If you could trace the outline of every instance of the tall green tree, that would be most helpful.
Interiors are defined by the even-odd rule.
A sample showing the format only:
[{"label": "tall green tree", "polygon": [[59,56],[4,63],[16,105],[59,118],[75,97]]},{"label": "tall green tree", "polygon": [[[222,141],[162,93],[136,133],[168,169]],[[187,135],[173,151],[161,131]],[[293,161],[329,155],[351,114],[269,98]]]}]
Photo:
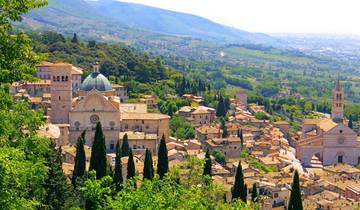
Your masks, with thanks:
[{"label": "tall green tree", "polygon": [[203,174],[204,176],[208,175],[206,176],[212,176],[212,166],[211,159],[210,155],[209,150],[207,150],[205,156],[205,161],[204,165]]},{"label": "tall green tree", "polygon": [[352,115],[350,115],[349,118],[348,127],[352,129],[353,129],[353,122]]},{"label": "tall green tree", "polygon": [[157,172],[162,180],[162,178],[163,178],[168,171],[169,167],[168,157],[168,153],[165,138],[165,136],[164,133],[161,139],[158,151],[158,159]]},{"label": "tall green tree", "polygon": [[232,199],[236,199],[240,198],[242,201],[246,202],[246,191],[244,182],[244,178],[242,170],[241,161],[239,161],[239,162],[236,173],[235,178],[235,182],[232,191]]},{"label": "tall green tree", "polygon": [[302,200],[301,197],[301,193],[300,184],[299,175],[297,170],[295,170],[293,180],[291,191],[291,193],[289,203],[288,210],[303,210]]},{"label": "tall green tree", "polygon": [[76,152],[74,169],[72,177],[72,183],[75,188],[77,180],[79,178],[83,178],[85,174],[86,168],[86,157],[84,148],[85,140],[85,131],[83,131],[81,135],[79,137],[77,141],[76,148]]},{"label": "tall green tree", "polygon": [[48,175],[45,181],[44,185],[46,193],[45,200],[44,204],[48,206],[51,209],[62,209],[68,194],[70,190],[66,177],[63,172],[62,167],[62,161],[61,146],[57,151],[55,148],[55,144],[53,141],[50,146],[50,149],[48,153],[45,157],[45,164],[48,168]]},{"label": "tall green tree", "polygon": [[121,148],[121,153],[122,157],[129,156],[129,148],[130,150],[128,140],[128,136],[125,132],[125,136],[124,134]]},{"label": "tall green tree", "polygon": [[146,179],[152,180],[154,176],[154,171],[153,164],[152,155],[150,150],[146,149],[145,155],[144,166],[143,173],[143,177],[144,181]]},{"label": "tall green tree", "polygon": [[44,55],[39,55],[33,52],[31,45],[31,40],[23,33],[14,33],[12,23],[21,21],[23,14],[28,12],[32,9],[47,5],[47,0],[33,0],[11,1],[6,0],[4,1],[0,1],[0,47],[0,53],[1,57],[0,62],[0,84],[12,83],[12,82],[24,79],[29,80],[34,80],[35,67],[40,61],[44,59]]},{"label": "tall green tree", "polygon": [[229,135],[229,133],[227,129],[226,122],[224,118],[221,118],[220,121],[220,126],[222,130],[222,136],[223,138],[227,138]]},{"label": "tall green tree", "polygon": [[123,183],[122,165],[121,156],[122,158],[121,152],[120,143],[118,139],[116,146],[116,151],[115,166],[115,170],[113,178],[114,185],[115,183],[116,191],[117,191],[121,190],[121,186]]},{"label": "tall green tree", "polygon": [[241,148],[242,149],[244,144],[243,131],[244,130],[240,129],[239,134],[238,134],[240,138]]},{"label": "tall green tree", "polygon": [[223,95],[220,95],[218,103],[216,109],[216,116],[220,117],[224,117],[226,114],[226,109],[223,97],[221,96]]},{"label": "tall green tree", "polygon": [[135,175],[135,166],[132,150],[130,147],[129,154],[127,168],[127,179],[130,179],[134,177]]},{"label": "tall green tree", "polygon": [[72,43],[78,44],[79,42],[78,37],[77,39],[77,34],[75,33],[74,32],[73,37],[71,40]]},{"label": "tall green tree", "polygon": [[256,183],[253,183],[252,191],[251,194],[251,198],[252,202],[256,202],[257,200],[258,195],[257,190]]},{"label": "tall green tree", "polygon": [[105,141],[105,137],[103,133],[102,127],[100,122],[98,121],[96,124],[96,128],[95,132],[94,141],[92,147],[92,152],[91,156],[90,163],[89,171],[94,170],[96,171],[96,175],[97,179],[101,179],[103,177],[107,175],[106,151]]}]

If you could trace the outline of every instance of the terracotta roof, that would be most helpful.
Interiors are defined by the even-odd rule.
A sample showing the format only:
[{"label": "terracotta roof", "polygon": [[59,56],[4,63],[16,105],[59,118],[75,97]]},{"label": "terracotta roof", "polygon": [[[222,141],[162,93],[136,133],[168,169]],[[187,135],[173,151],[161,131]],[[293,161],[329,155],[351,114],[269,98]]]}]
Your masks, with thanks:
[{"label": "terracotta roof", "polygon": [[197,128],[196,127],[196,131],[203,134],[215,133],[219,133],[219,128],[211,126],[210,126],[205,125]]},{"label": "terracotta roof", "polygon": [[200,108],[197,108],[194,112],[193,110],[192,114],[210,114],[210,111],[206,109],[202,108],[198,107]]},{"label": "terracotta roof", "polygon": [[153,120],[166,119],[170,119],[170,116],[162,114],[156,113],[127,113],[125,112],[121,114],[121,119],[126,120],[136,119],[141,120]]},{"label": "terracotta roof", "polygon": [[337,123],[334,122],[330,119],[326,118],[323,118],[319,119],[305,119],[303,123],[307,125],[315,125],[319,127],[321,129],[325,131],[328,131],[337,126]]},{"label": "terracotta roof", "polygon": [[31,103],[37,103],[38,104],[42,102],[42,97],[30,97],[29,100]]},{"label": "terracotta roof", "polygon": [[30,82],[26,82],[27,85],[51,85],[51,80],[36,80],[38,81]]},{"label": "terracotta roof", "polygon": [[49,66],[53,64],[53,63],[45,61],[43,61],[38,65],[36,66],[38,67],[45,66]]},{"label": "terracotta roof", "polygon": [[83,74],[83,70],[82,69],[78,67],[72,66],[72,69],[71,74],[76,75],[82,75]]},{"label": "terracotta roof", "polygon": [[274,122],[273,124],[278,125],[282,125],[283,124],[287,125],[290,124],[286,121],[276,121],[278,122]]}]

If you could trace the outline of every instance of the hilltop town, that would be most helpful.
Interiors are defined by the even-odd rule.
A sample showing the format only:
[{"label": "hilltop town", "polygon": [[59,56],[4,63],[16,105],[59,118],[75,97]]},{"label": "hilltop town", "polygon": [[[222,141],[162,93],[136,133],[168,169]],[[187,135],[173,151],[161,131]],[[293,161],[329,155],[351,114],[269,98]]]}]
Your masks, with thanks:
[{"label": "hilltop town", "polygon": [[[34,82],[21,81],[13,83],[10,89],[16,99],[27,99],[34,109],[43,108],[47,123],[38,131],[40,135],[51,138],[62,151],[64,172],[71,180],[75,162],[77,141],[82,132],[86,131],[85,146],[87,165],[89,165],[96,124],[100,121],[105,139],[107,161],[114,170],[115,165],[117,141],[122,143],[125,135],[134,155],[136,174],[141,177],[143,172],[146,150],[151,151],[156,161],[161,138],[165,138],[170,168],[182,164],[190,155],[204,160],[206,150],[211,154],[211,178],[215,183],[225,187],[227,194],[227,199],[231,199],[231,189],[234,184],[237,168],[240,160],[245,184],[249,186],[256,185],[261,199],[261,209],[283,209],[287,207],[290,198],[292,177],[295,170],[299,172],[304,209],[351,209],[358,208],[360,204],[360,169],[356,167],[360,160],[360,138],[357,133],[347,126],[349,122],[344,116],[345,95],[342,89],[340,81],[335,81],[332,93],[332,112],[330,116],[324,115],[310,119],[303,119],[300,132],[291,131],[289,122],[269,120],[271,115],[264,106],[248,102],[247,92],[238,90],[226,106],[222,98],[216,108],[203,106],[204,97],[191,94],[175,95],[168,100],[175,100],[179,98],[190,101],[189,105],[181,107],[171,116],[148,110],[159,109],[156,95],[145,95],[130,103],[126,87],[111,83],[99,70],[100,64],[94,63],[92,73],[83,79],[83,69],[68,63],[56,63],[44,62],[37,66],[37,76],[41,79]],[[171,118],[180,118],[196,132],[185,139],[171,133],[170,124]],[[122,157],[123,178],[127,175],[127,157]],[[251,195],[251,187],[247,195]]]},{"label": "hilltop town", "polygon": [[[357,28],[350,25],[358,14],[348,9],[355,4],[338,1],[315,4],[305,1],[286,3],[281,1],[254,3],[250,1],[210,1],[205,2],[181,1],[182,7],[196,8],[210,14],[206,19],[196,12],[183,13],[177,1],[167,2],[175,11],[161,4],[159,9],[149,5],[113,0],[5,0],[0,2],[0,209],[93,210],[181,209],[242,210],[360,210],[360,80],[359,37],[342,35]],[[323,32],[328,27],[338,35],[294,35],[261,33],[266,27],[287,32],[291,28],[301,31],[309,26]],[[212,21],[210,17],[215,9],[221,20],[235,14],[233,21],[254,21],[254,33]],[[306,19],[302,17],[303,8],[309,8]],[[344,11],[349,15],[333,16]],[[282,12],[287,13],[285,22]],[[321,24],[316,25],[318,16]]]}]

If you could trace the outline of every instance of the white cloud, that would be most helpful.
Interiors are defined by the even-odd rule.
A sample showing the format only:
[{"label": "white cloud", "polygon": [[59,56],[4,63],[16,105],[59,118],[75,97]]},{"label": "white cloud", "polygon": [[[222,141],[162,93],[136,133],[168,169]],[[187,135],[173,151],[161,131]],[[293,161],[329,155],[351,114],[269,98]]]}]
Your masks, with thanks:
[{"label": "white cloud", "polygon": [[125,0],[129,2],[139,3],[162,8],[199,15],[221,23],[242,29],[255,32],[278,33],[326,33],[349,34],[360,34],[360,27],[357,25],[360,20],[360,1],[356,0]]}]

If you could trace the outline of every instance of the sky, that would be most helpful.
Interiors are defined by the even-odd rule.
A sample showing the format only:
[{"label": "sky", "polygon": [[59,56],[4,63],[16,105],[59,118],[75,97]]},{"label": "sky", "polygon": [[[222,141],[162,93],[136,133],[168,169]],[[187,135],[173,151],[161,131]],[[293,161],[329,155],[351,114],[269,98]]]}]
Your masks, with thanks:
[{"label": "sky", "polygon": [[176,11],[194,14],[207,18],[216,22],[252,32],[277,33],[306,33],[329,34],[353,34],[360,35],[360,0],[121,0],[123,1],[143,4]]}]

